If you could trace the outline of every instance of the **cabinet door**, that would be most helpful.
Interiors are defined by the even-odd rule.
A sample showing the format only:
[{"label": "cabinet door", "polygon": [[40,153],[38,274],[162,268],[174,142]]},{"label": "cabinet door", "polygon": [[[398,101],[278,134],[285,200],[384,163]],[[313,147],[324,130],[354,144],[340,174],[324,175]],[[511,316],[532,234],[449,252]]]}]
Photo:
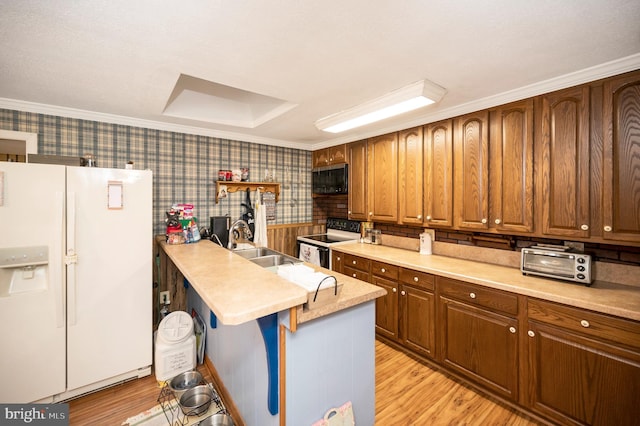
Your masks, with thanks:
[{"label": "cabinet door", "polygon": [[446,366],[508,399],[517,400],[518,354],[517,319],[498,314],[441,296],[439,300],[439,327],[441,339],[440,352],[441,363]]},{"label": "cabinet door", "polygon": [[387,290],[387,295],[377,298],[375,302],[376,306],[376,332],[383,336],[394,340],[398,340],[398,282],[379,277],[373,275],[371,283]]},{"label": "cabinet door", "polygon": [[499,107],[490,111],[490,146],[491,158],[490,179],[491,225],[500,231],[533,232],[533,152],[533,98]]},{"label": "cabinet door", "polygon": [[312,156],[312,160],[313,166],[314,168],[328,165],[329,158],[328,157],[328,150],[326,149],[320,149],[322,150],[313,151]]},{"label": "cabinet door", "polygon": [[343,253],[332,250],[331,251],[331,270],[332,270],[339,273],[343,273],[343,267],[344,263],[343,261],[344,257]]},{"label": "cabinet door", "polygon": [[347,162],[346,147],[345,143],[340,145],[333,146],[326,149],[328,154],[328,162],[331,164],[341,164]]},{"label": "cabinet door", "polygon": [[447,120],[431,124],[425,127],[424,144],[424,207],[423,212],[425,226],[444,226],[449,227],[453,226],[453,147],[452,120]]},{"label": "cabinet door", "polygon": [[603,197],[603,238],[622,241],[640,242],[640,72],[631,74],[609,80],[604,84],[604,124],[609,127],[605,132],[604,144]]},{"label": "cabinet door", "polygon": [[454,124],[454,163],[455,183],[454,218],[456,227],[470,229],[487,229],[489,215],[488,206],[489,150],[488,131],[488,111],[484,110],[455,119]]},{"label": "cabinet door", "polygon": [[590,236],[589,227],[590,220],[589,209],[589,175],[590,171],[589,108],[590,103],[588,86],[580,86],[540,96],[540,138],[538,142],[541,149],[540,167],[541,171],[538,186],[541,190],[542,204],[542,233],[550,235],[586,238]]},{"label": "cabinet door", "polygon": [[354,220],[368,220],[367,194],[368,189],[367,184],[367,140],[349,144],[349,167],[348,180],[349,184],[348,193],[348,209],[349,219]]},{"label": "cabinet door", "polygon": [[398,217],[397,213],[398,209],[397,185],[398,179],[398,137],[397,133],[393,133],[376,137],[369,140],[368,147],[368,160],[367,165],[368,169],[369,197],[368,201],[369,209],[369,220],[375,221],[396,222]]},{"label": "cabinet door", "polygon": [[415,352],[427,356],[431,358],[435,358],[435,298],[433,292],[403,284],[400,291],[400,308],[401,315],[400,336],[404,345]]},{"label": "cabinet door", "polygon": [[529,361],[531,378],[529,403],[531,409],[559,422],[573,424],[606,425],[638,425],[638,395],[640,395],[640,354],[607,344],[552,326],[529,321]]},{"label": "cabinet door", "polygon": [[422,217],[423,203],[423,132],[422,127],[406,130],[399,132],[399,155],[398,172],[399,184],[398,188],[399,210],[399,218],[398,223],[403,224],[416,224],[421,225],[423,221]]}]

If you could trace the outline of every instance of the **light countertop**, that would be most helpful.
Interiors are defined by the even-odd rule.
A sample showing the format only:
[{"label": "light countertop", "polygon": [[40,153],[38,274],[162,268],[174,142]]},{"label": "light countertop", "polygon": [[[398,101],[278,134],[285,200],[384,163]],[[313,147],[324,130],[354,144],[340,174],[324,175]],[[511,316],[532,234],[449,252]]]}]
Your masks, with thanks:
[{"label": "light countertop", "polygon": [[334,250],[420,271],[533,297],[630,319],[640,321],[640,287],[602,281],[594,281],[590,287],[575,283],[553,280],[530,276],[523,276],[520,269],[437,255],[421,255],[416,251],[401,249],[387,246],[356,243],[349,243],[333,247]]},{"label": "light countertop", "polygon": [[335,302],[312,310],[303,309],[303,305],[307,300],[307,291],[301,287],[208,240],[202,240],[193,244],[170,245],[160,241],[160,246],[202,299],[213,312],[221,323],[229,325],[238,325],[274,313],[296,307],[298,324],[308,321],[369,301],[386,294],[385,289],[318,267],[313,268],[319,271],[336,276],[339,283],[343,284],[341,293]]}]

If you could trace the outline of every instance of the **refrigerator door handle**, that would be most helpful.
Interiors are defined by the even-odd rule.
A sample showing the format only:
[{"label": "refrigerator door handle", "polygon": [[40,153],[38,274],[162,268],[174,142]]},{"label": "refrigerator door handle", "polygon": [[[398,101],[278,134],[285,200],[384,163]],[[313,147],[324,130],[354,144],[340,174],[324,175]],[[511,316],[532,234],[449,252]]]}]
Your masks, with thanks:
[{"label": "refrigerator door handle", "polygon": [[54,246],[52,247],[55,251],[50,258],[54,260],[49,262],[49,267],[51,268],[50,279],[56,295],[56,327],[61,328],[65,327],[64,319],[65,309],[65,294],[64,290],[65,276],[61,263],[55,261],[61,258],[65,248],[64,197],[64,192],[56,192],[55,199],[55,204],[54,215],[55,213],[54,223],[59,224],[59,235],[55,238],[59,238],[59,243],[57,248]]},{"label": "refrigerator door handle", "polygon": [[75,203],[75,192],[69,192],[67,196],[67,252],[65,258],[65,263],[67,267],[67,284],[68,304],[67,308],[68,322],[70,326],[76,325],[77,319],[76,300],[77,296],[76,279],[76,270],[77,256],[75,252],[75,216],[76,212]]}]

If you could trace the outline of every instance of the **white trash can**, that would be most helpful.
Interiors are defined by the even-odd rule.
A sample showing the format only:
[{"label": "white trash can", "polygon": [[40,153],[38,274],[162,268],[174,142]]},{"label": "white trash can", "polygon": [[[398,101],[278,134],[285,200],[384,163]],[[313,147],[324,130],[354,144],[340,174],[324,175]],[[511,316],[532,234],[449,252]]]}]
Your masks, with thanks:
[{"label": "white trash can", "polygon": [[155,373],[157,381],[166,381],[183,372],[193,370],[196,366],[196,339],[194,331],[194,326],[192,317],[187,313],[183,311],[178,311],[168,314],[160,323],[156,334],[155,351]]}]

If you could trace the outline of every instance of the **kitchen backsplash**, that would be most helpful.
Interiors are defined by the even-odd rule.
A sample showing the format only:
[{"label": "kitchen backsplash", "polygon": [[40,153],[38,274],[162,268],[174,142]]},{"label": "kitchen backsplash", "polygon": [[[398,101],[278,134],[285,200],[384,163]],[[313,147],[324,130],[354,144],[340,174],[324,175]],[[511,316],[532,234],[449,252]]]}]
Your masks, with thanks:
[{"label": "kitchen backsplash", "polygon": [[[267,168],[273,174],[274,180],[282,183],[280,198],[276,206],[276,218],[268,224],[311,222],[313,213],[311,194],[311,155],[310,151],[159,130],[12,110],[0,109],[0,129],[34,133],[38,133],[38,153],[48,155],[79,156],[94,154],[98,167],[124,168],[128,161],[134,161],[134,169],[151,169],[153,173],[153,218],[154,234],[164,234],[164,215],[173,203],[192,203],[201,226],[208,226],[210,216],[220,216],[228,214],[233,218],[239,218],[243,211],[240,205],[245,198],[245,193],[234,193],[216,204],[215,193],[218,170],[249,167],[249,181],[262,181]],[[255,202],[255,192],[251,198]]]}]

